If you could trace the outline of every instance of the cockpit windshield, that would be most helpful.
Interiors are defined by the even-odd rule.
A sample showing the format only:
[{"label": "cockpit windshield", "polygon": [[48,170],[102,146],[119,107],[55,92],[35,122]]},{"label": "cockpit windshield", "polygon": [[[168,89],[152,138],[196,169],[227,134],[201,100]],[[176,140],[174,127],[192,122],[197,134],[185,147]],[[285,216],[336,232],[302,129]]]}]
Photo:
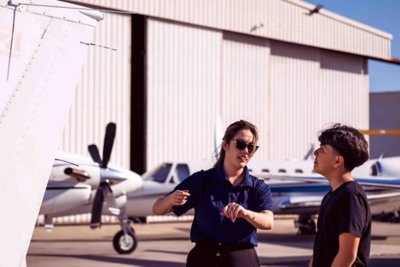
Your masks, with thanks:
[{"label": "cockpit windshield", "polygon": [[187,178],[190,174],[189,168],[187,164],[177,164],[176,169],[176,173],[179,181],[182,181]]},{"label": "cockpit windshield", "polygon": [[172,164],[170,163],[166,163],[162,164],[157,168],[155,170],[145,174],[143,177],[144,180],[152,180],[156,182],[163,183],[164,183],[167,178],[170,171],[172,167]]}]

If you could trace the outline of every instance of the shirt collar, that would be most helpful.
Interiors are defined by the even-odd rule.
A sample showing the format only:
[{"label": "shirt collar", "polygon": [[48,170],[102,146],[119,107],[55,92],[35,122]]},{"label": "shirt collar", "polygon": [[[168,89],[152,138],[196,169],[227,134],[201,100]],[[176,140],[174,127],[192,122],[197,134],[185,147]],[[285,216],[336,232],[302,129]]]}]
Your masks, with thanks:
[{"label": "shirt collar", "polygon": [[[248,170],[247,166],[245,166],[243,172],[244,174],[243,179],[238,186],[241,187],[252,187],[253,185],[252,179],[250,178],[250,174]],[[223,165],[222,164],[216,167],[216,181],[218,181],[220,183],[225,183],[227,180],[223,169]]]}]

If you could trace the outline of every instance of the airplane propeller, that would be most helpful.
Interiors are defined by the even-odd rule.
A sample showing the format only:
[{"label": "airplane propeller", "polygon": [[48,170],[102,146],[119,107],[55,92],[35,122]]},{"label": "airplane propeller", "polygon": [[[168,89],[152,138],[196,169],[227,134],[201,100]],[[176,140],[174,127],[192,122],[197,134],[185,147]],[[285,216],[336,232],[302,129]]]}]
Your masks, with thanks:
[{"label": "airplane propeller", "polygon": [[101,217],[104,199],[107,203],[111,203],[111,206],[114,206],[115,200],[112,194],[112,190],[110,185],[110,181],[107,176],[108,175],[103,175],[103,169],[107,169],[108,163],[110,159],[111,154],[114,142],[116,130],[116,124],[111,122],[106,125],[106,131],[104,140],[103,153],[101,158],[97,145],[93,144],[88,146],[89,153],[94,161],[99,164],[100,168],[101,168],[100,183],[95,195],[92,208],[91,219],[90,227],[93,229],[98,227],[101,223]]},{"label": "airplane propeller", "polygon": [[97,145],[93,144],[89,145],[88,148],[90,154],[93,160],[99,164],[101,168],[107,168],[107,167],[110,157],[112,150],[115,137],[116,129],[116,124],[111,122],[107,124],[106,128],[106,132],[104,140],[103,152],[103,156],[101,160],[99,151],[97,147]]}]

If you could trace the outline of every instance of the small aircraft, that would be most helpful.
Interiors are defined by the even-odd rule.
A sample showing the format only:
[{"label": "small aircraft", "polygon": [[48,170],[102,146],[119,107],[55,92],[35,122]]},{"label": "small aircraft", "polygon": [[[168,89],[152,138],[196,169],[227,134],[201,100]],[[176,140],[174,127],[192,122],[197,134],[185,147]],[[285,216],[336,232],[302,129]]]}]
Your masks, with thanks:
[{"label": "small aircraft", "polygon": [[83,12],[77,10],[78,6],[63,2],[40,0],[33,1],[21,0],[0,0],[0,166],[2,170],[0,182],[0,210],[10,218],[2,221],[0,246],[2,266],[26,266],[26,256],[57,147],[61,139],[64,126],[80,75],[81,68],[87,52],[88,44],[93,43],[93,35],[95,27],[102,18],[101,12],[87,9]]},{"label": "small aircraft", "polygon": [[88,146],[89,153],[91,158],[83,157],[78,155],[59,152],[56,157],[39,213],[44,215],[45,221],[45,227],[52,228],[52,217],[80,214],[91,213],[91,219],[90,226],[93,230],[101,225],[101,215],[116,215],[121,225],[121,230],[117,232],[113,240],[114,249],[121,253],[126,253],[127,248],[134,250],[137,244],[135,234],[125,211],[128,194],[143,186],[143,181],[141,176],[129,170],[123,169],[115,165],[109,164],[117,126],[113,123],[109,123],[106,128],[102,156],[101,158],[97,146],[93,144]]}]

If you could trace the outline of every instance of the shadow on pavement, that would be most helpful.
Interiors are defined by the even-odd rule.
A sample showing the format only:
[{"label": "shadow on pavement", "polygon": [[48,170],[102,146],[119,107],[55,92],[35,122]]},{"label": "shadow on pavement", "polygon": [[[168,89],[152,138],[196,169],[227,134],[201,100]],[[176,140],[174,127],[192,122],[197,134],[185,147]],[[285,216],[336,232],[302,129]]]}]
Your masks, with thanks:
[{"label": "shadow on pavement", "polygon": [[[35,256],[40,257],[51,257],[70,258],[86,260],[102,262],[103,263],[112,263],[114,266],[115,264],[128,265],[142,266],[151,267],[181,267],[186,265],[181,263],[168,261],[150,260],[141,259],[125,258],[118,256],[111,256],[89,255],[76,255],[54,254],[31,254],[30,257],[34,258]],[[163,251],[165,253],[169,253],[164,251]]]}]

